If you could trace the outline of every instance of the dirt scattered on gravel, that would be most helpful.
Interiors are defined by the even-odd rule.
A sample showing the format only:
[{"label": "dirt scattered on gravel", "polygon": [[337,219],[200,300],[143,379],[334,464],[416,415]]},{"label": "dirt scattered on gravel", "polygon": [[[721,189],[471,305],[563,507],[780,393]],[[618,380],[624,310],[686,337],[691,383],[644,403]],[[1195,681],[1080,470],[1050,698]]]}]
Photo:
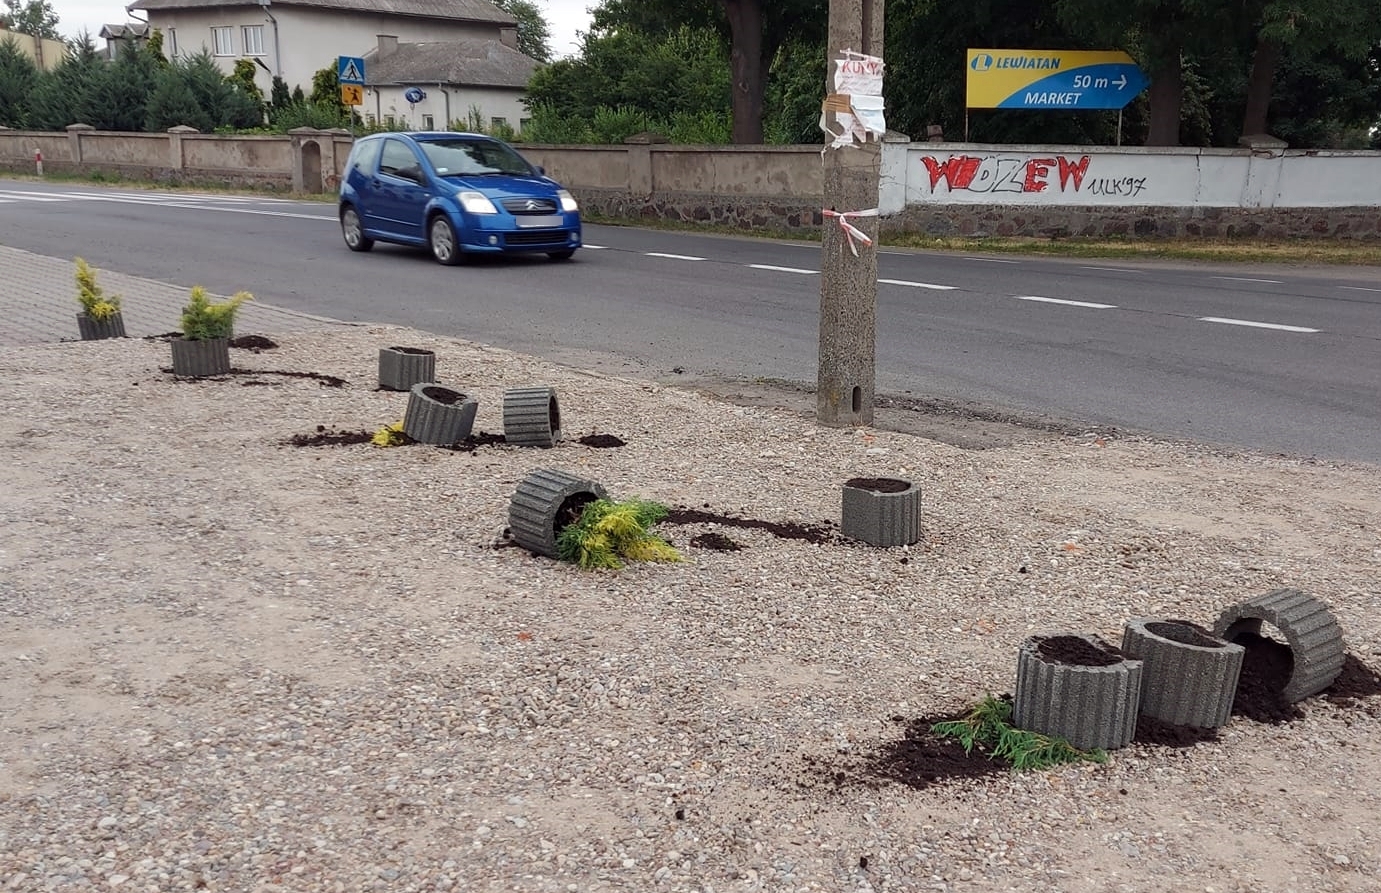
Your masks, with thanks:
[{"label": "dirt scattered on gravel", "polygon": [[478,447],[507,443],[504,434],[492,434],[482,431],[477,434],[472,434],[460,441],[445,446],[446,449],[473,454]]},{"label": "dirt scattered on gravel", "polygon": [[[348,384],[347,380],[339,377],[313,372],[286,371],[280,370],[254,370],[238,368],[232,368],[228,374],[229,377],[248,376],[274,376],[315,380],[325,387],[341,388]],[[217,380],[228,376],[185,377],[173,375],[176,381],[188,381]],[[160,367],[160,371],[169,374],[174,374],[173,367]]]},{"label": "dirt scattered on gravel", "polygon": [[371,442],[373,436],[372,432],[363,430],[353,431],[340,430],[319,424],[313,434],[297,434],[290,437],[285,443],[296,447],[353,445]]},{"label": "dirt scattered on gravel", "polygon": [[708,523],[740,528],[764,530],[780,538],[805,540],[814,544],[824,544],[834,542],[837,534],[829,524],[814,525],[791,522],[777,522],[737,517],[705,510],[682,507],[673,507],[661,523],[677,525]]}]

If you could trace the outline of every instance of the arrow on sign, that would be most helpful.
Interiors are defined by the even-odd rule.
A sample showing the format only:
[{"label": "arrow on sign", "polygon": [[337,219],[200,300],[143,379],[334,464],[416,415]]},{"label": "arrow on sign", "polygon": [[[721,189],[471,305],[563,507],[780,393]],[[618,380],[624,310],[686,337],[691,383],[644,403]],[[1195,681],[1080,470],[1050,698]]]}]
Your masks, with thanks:
[{"label": "arrow on sign", "polygon": [[1121,90],[1125,88],[1127,84],[1127,78],[1125,74],[1121,74],[1118,79],[1112,82]]}]

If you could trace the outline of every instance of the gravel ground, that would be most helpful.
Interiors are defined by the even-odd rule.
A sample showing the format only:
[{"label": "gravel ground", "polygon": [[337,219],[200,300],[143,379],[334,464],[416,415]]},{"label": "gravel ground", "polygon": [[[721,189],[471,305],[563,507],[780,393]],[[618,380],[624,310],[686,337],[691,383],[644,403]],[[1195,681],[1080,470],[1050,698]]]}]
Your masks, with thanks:
[{"label": "gravel ground", "polygon": [[[1176,617],[1210,625],[1225,606],[1281,586],[1303,588],[1331,604],[1357,659],[1381,667],[1377,469],[1109,437],[1056,437],[975,452],[892,431],[823,429],[793,410],[734,406],[694,392],[582,372],[483,346],[390,327],[342,332],[275,336],[277,350],[231,352],[238,369],[329,373],[347,386],[263,373],[202,382],[174,380],[165,341],[130,340],[17,347],[0,354],[0,530],[0,890],[767,891],[1373,891],[1381,887],[1381,713],[1376,702],[1305,701],[1303,720],[1276,726],[1235,718],[1215,740],[1181,750],[1134,744],[1101,764],[935,785],[833,783],[828,767],[853,765],[899,738],[907,720],[954,711],[1013,686],[1017,645],[1032,633],[1082,629],[1116,642],[1130,616]],[[599,480],[612,493],[772,521],[837,523],[842,481],[855,476],[906,476],[924,486],[923,540],[906,550],[780,539],[763,530],[717,528],[745,548],[729,553],[688,547],[709,525],[664,527],[687,560],[594,573],[497,545],[516,483],[536,467],[564,468]],[[500,432],[503,390],[538,383],[557,387],[568,440],[555,448],[293,447],[285,439],[327,428],[371,431],[402,416],[407,395],[376,390],[377,350],[390,344],[434,348],[442,381],[480,398],[477,431]],[[594,450],[571,441],[592,432],[619,435],[626,447]]]}]

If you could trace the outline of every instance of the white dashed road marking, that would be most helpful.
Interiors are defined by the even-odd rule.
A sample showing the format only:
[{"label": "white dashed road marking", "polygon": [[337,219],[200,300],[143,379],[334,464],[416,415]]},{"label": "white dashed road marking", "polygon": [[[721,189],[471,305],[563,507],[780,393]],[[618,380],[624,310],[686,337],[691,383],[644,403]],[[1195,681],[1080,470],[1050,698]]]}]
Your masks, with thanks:
[{"label": "white dashed road marking", "polygon": [[605,250],[607,246],[587,244],[582,247],[591,250]]},{"label": "white dashed road marking", "polygon": [[702,257],[667,253],[655,252],[647,252],[645,256],[652,257],[689,261],[702,261],[706,259]]},{"label": "white dashed road marking", "polygon": [[1321,330],[1313,328],[1229,318],[1209,317],[1201,317],[1199,321],[1266,329],[1300,333],[1317,333]]},{"label": "white dashed road marking", "polygon": [[890,279],[879,279],[878,283],[934,290],[956,290],[957,286],[943,285],[913,281]]},{"label": "white dashed road marking", "polygon": [[1081,266],[1080,269],[1103,272],[1111,272],[1131,274],[1143,274],[1147,271],[1122,268],[1116,268],[1097,266]]},{"label": "white dashed road marking", "polygon": [[1352,286],[1339,286],[1339,288],[1350,290],[1364,291],[1367,292],[1381,293],[1381,288],[1375,288]]},{"label": "white dashed road marking", "polygon": [[805,275],[817,275],[819,271],[806,269],[781,266],[758,264],[749,264],[749,268],[770,271],[800,274]]},{"label": "white dashed road marking", "polygon": [[1219,280],[1275,284],[1281,284],[1280,280],[1256,278],[1225,276],[1214,276],[1210,278]]},{"label": "white dashed road marking", "polygon": [[1049,303],[1054,304],[1095,309],[1116,309],[1116,305],[1053,298],[1037,296],[1016,296],[1018,300]]},{"label": "white dashed road marking", "polygon": [[967,256],[963,256],[961,259],[972,261],[992,263],[1011,264],[1015,264],[1019,261],[1013,260]]}]

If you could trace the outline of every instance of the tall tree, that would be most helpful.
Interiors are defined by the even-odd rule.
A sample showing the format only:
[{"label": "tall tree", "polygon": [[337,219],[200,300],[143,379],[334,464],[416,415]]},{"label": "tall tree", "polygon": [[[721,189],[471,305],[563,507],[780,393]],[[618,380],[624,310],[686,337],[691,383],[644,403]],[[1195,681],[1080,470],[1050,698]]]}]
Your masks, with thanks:
[{"label": "tall tree", "polygon": [[0,19],[10,30],[53,40],[62,40],[57,28],[59,19],[49,0],[3,0],[5,9],[0,15]]},{"label": "tall tree", "polygon": [[14,39],[7,35],[5,39],[0,41],[0,126],[19,128],[26,126],[28,122],[31,92],[38,80],[39,74],[37,67],[27,54],[21,50]]},{"label": "tall tree", "polygon": [[41,74],[31,94],[30,126],[43,130],[60,130],[73,123],[89,123],[100,118],[100,111],[95,95],[97,85],[106,63],[97,51],[89,33],[84,32],[70,44],[70,52],[55,69]]},{"label": "tall tree", "polygon": [[1362,64],[1370,51],[1381,42],[1381,0],[1257,0],[1245,8],[1256,27],[1255,44],[1242,129],[1244,135],[1267,133],[1270,102],[1278,68],[1286,51],[1294,46],[1302,51],[1296,56],[1317,56],[1333,50],[1345,60]]},{"label": "tall tree", "polygon": [[733,139],[736,144],[754,144],[763,142],[763,108],[770,63],[784,43],[794,36],[823,41],[828,15],[828,0],[677,0],[604,0],[594,11],[591,30],[595,33],[613,33],[630,29],[653,34],[662,33],[683,25],[715,27],[727,36],[730,48],[733,122]]},{"label": "tall tree", "polygon": [[526,55],[543,63],[549,63],[552,59],[552,51],[550,45],[550,27],[541,10],[533,0],[490,0],[496,7],[513,15],[518,21],[518,49]]}]

